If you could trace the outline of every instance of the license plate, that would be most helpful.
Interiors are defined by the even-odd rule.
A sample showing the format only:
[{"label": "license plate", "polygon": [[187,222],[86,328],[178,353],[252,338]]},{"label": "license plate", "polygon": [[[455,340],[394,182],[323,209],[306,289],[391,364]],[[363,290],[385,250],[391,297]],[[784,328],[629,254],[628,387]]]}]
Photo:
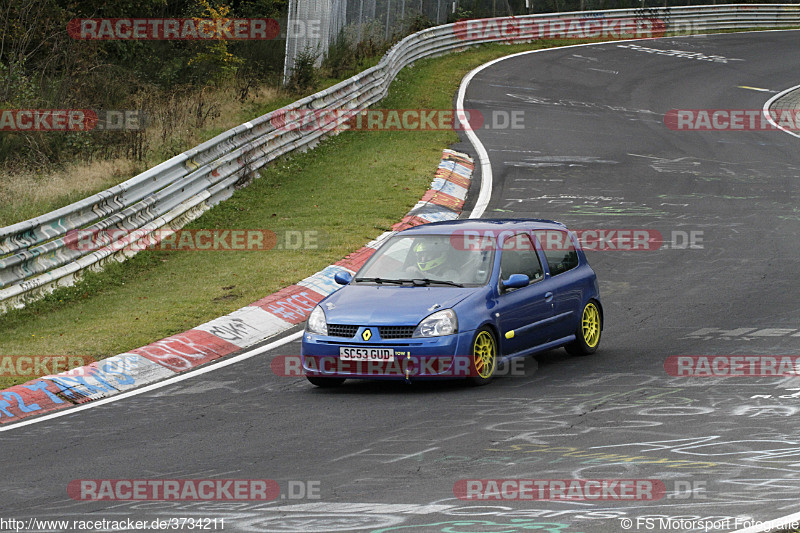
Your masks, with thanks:
[{"label": "license plate", "polygon": [[346,361],[394,361],[394,350],[387,348],[376,348],[372,347],[368,348],[358,347],[340,347],[340,359]]}]

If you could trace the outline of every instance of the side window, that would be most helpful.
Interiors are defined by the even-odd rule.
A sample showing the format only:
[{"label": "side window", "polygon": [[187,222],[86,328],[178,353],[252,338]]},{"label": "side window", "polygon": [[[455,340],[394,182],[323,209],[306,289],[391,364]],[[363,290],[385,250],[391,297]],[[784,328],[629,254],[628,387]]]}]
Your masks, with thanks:
[{"label": "side window", "polygon": [[542,247],[548,264],[551,275],[554,276],[577,267],[579,262],[577,253],[570,237],[566,231],[554,230],[540,230],[534,232]]},{"label": "side window", "polygon": [[501,278],[506,279],[513,274],[526,274],[533,283],[543,277],[543,269],[540,262],[532,241],[529,235],[522,233],[509,238],[504,241],[502,246],[501,269]]}]

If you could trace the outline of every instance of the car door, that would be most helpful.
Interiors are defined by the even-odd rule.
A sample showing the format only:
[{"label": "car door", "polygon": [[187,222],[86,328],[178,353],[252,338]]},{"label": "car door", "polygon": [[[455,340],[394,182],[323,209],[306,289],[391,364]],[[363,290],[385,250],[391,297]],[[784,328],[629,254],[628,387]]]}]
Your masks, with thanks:
[{"label": "car door", "polygon": [[579,258],[572,239],[567,231],[548,229],[534,232],[548,268],[546,276],[551,283],[551,290],[553,294],[553,315],[556,319],[552,325],[552,340],[560,339],[574,333],[579,319],[583,297],[581,286],[582,275],[578,268],[579,264]]},{"label": "car door", "polygon": [[[548,342],[552,336],[552,325],[548,320],[553,314],[553,297],[551,281],[544,278],[544,270],[531,238],[527,233],[520,233],[506,239],[501,247],[500,274],[501,282],[498,288],[498,302],[496,317],[500,332],[500,343],[503,355],[509,355]],[[528,286],[517,289],[502,289],[502,280],[508,279],[511,274],[526,274],[531,281]]]}]

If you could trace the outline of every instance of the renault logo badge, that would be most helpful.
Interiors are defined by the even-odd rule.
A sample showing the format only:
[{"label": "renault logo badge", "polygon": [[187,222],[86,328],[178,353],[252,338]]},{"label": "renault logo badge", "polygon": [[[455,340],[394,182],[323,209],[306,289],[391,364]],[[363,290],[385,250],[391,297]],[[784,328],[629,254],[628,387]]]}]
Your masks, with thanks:
[{"label": "renault logo badge", "polygon": [[362,337],[364,341],[369,341],[369,340],[372,336],[371,330],[368,328],[364,330],[362,334]]}]

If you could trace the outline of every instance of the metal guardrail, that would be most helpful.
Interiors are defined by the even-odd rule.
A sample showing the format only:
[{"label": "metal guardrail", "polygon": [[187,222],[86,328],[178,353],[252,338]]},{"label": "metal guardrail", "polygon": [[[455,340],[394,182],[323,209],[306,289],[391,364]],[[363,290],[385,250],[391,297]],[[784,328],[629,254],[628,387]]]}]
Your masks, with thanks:
[{"label": "metal guardrail", "polygon": [[[98,250],[82,250],[74,243],[75,231],[137,230],[140,241],[157,229],[178,229],[216,204],[230,197],[236,189],[246,185],[265,164],[295,150],[313,148],[321,138],[335,133],[349,117],[341,113],[329,129],[301,130],[302,118],[285,114],[293,110],[362,110],[378,102],[386,95],[390,84],[401,69],[421,58],[430,57],[478,44],[509,40],[507,36],[497,35],[473,40],[457,34],[456,25],[449,24],[427,29],[406,37],[390,49],[377,65],[331,87],[229,130],[122,183],[78,202],[35,218],[0,229],[0,312],[23,305],[59,287],[72,284],[87,269],[97,270],[110,260],[123,261],[134,253],[136,239],[123,248],[112,243]],[[522,30],[516,42],[531,41],[524,31],[543,19],[659,19],[668,34],[687,34],[726,29],[787,27],[800,25],[800,4],[736,4],[728,5],[633,9],[542,14],[514,18],[514,23]],[[565,36],[583,37],[568,31]]]}]

